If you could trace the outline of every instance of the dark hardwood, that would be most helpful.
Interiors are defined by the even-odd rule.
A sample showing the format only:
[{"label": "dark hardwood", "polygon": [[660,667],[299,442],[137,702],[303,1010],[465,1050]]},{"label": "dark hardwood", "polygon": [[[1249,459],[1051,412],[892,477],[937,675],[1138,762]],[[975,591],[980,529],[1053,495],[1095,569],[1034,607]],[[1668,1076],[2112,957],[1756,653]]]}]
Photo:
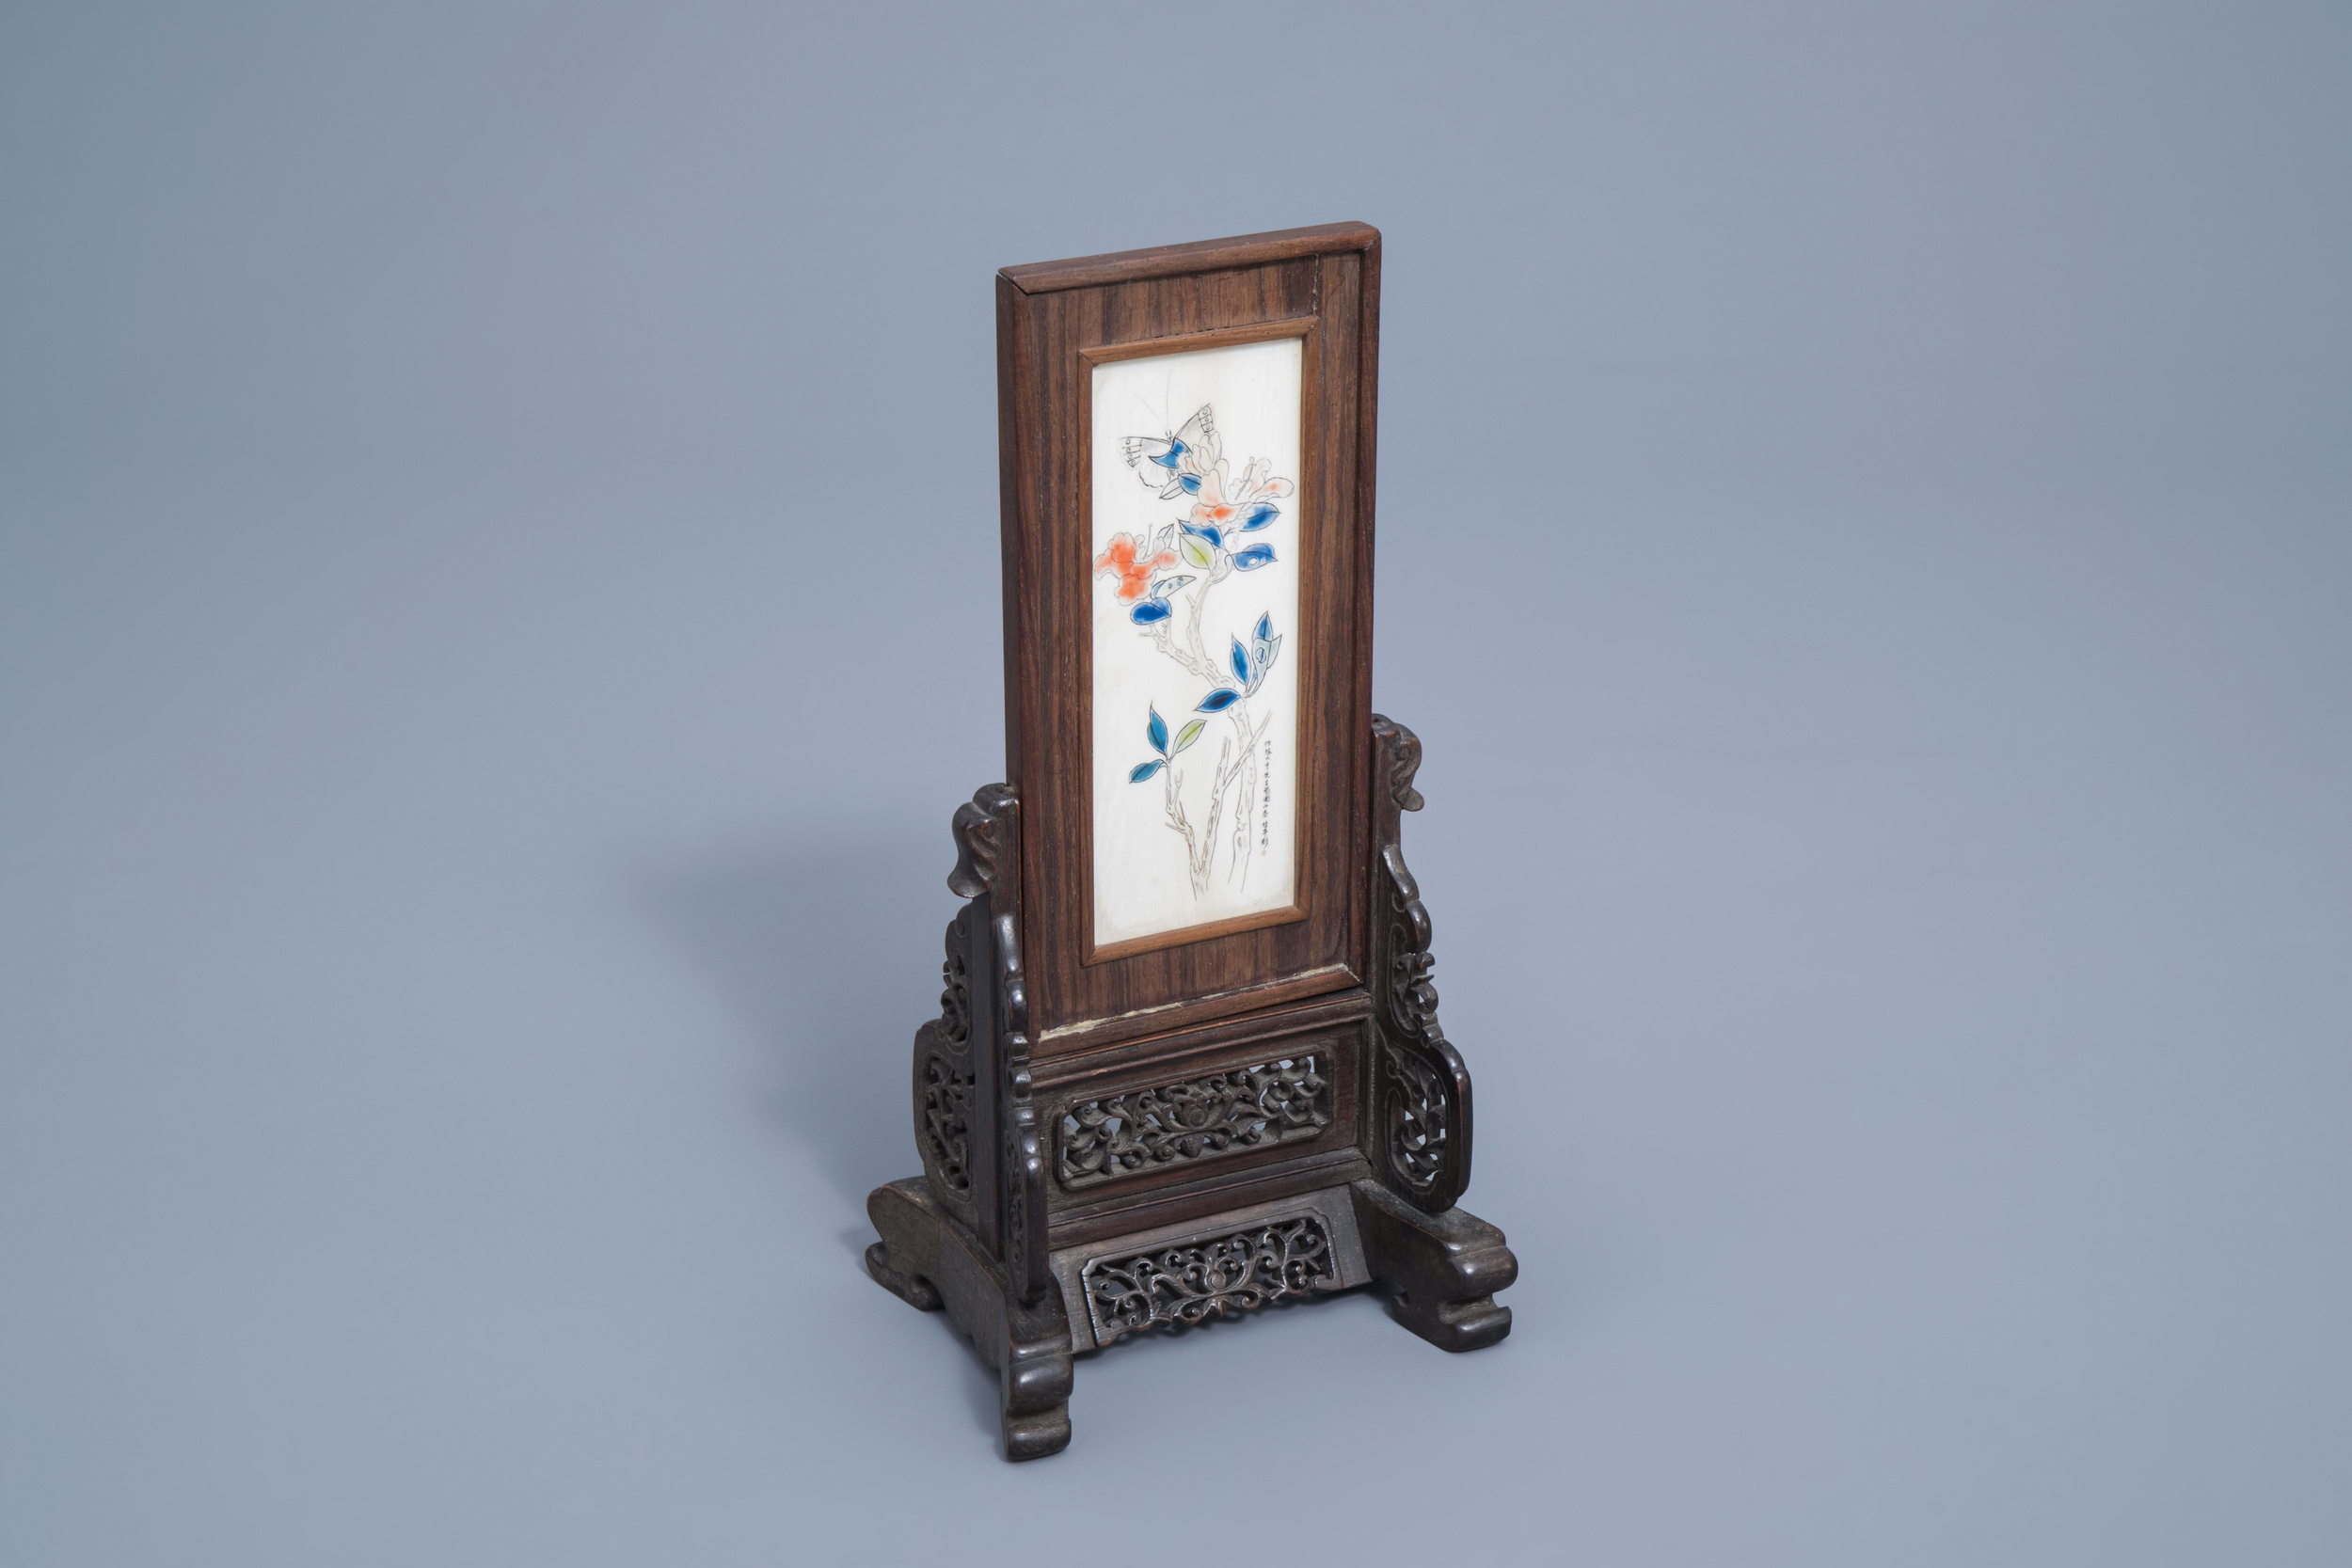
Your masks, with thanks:
[{"label": "dark hardwood", "polygon": [[[915,1031],[911,1109],[924,1175],[877,1189],[867,1206],[881,1239],[866,1254],[872,1276],[918,1308],[944,1309],[1000,1373],[1005,1455],[1033,1459],[1067,1446],[1073,1355],[1120,1339],[1382,1281],[1400,1323],[1451,1352],[1489,1346],[1508,1334],[1511,1311],[1492,1299],[1518,1273],[1501,1231],[1455,1207],[1470,1179],[1470,1077],[1438,1021],[1429,916],[1401,852],[1401,813],[1420,809],[1418,738],[1370,709],[1373,482],[1379,260],[1378,232],[1351,223],[1007,270],[998,278],[1008,783],[985,786],[955,813],[953,892],[967,901],[947,928],[940,1014]],[[1300,493],[1299,851],[1295,906],[1269,917],[1090,951],[1086,410],[1090,364],[1108,357],[1293,333],[1308,339]]]},{"label": "dark hardwood", "polygon": [[[1000,458],[1004,492],[1007,772],[1028,811],[1024,874],[1030,885],[1057,892],[1029,905],[1023,934],[1036,998],[1036,1051],[1041,1059],[1365,982],[1368,929],[1359,877],[1372,818],[1360,738],[1370,715],[1372,529],[1368,413],[1376,378],[1378,233],[1364,225],[1344,226],[1004,272],[998,278]],[[1311,399],[1301,431],[1298,633],[1299,917],[1089,954],[1091,930],[1089,721],[1090,592],[1086,436],[1092,364],[1128,348],[1179,351],[1286,328],[1312,336]]]},{"label": "dark hardwood", "polygon": [[966,1228],[944,1212],[923,1180],[907,1179],[876,1189],[867,1201],[869,1217],[882,1239],[867,1248],[866,1262],[873,1278],[921,1310],[946,1310],[1000,1377],[1001,1442],[1005,1458],[1017,1461],[1046,1456],[1067,1447],[1071,1433],[1067,1406],[1073,1381],[1073,1345],[1069,1323],[1058,1292],[1025,1302],[1006,1288],[1003,1267]]},{"label": "dark hardwood", "polygon": [[1376,249],[1380,237],[1374,227],[1354,221],[1004,268],[1000,275],[1026,294],[1032,294],[1246,267],[1330,254]]},{"label": "dark hardwood", "polygon": [[1438,1021],[1428,915],[1400,850],[1401,811],[1419,809],[1417,737],[1379,715],[1367,727],[1366,771],[1380,782],[1377,844],[1363,871],[1376,919],[1372,970],[1377,984],[1044,1062],[1032,1060],[1019,939],[1021,804],[1008,785],[986,786],[953,819],[959,860],[949,886],[970,900],[948,926],[941,1012],[914,1034],[913,1120],[925,1175],[876,1189],[867,1207],[881,1238],[866,1254],[872,1277],[917,1307],[945,1310],[1001,1376],[1002,1441],[1008,1459],[1040,1458],[1068,1444],[1072,1357],[1120,1337],[1383,1281],[1397,1322],[1440,1349],[1467,1352],[1507,1336],[1512,1312],[1493,1300],[1518,1270],[1501,1230],[1454,1206],[1469,1179],[1471,1128],[1470,1074]]}]

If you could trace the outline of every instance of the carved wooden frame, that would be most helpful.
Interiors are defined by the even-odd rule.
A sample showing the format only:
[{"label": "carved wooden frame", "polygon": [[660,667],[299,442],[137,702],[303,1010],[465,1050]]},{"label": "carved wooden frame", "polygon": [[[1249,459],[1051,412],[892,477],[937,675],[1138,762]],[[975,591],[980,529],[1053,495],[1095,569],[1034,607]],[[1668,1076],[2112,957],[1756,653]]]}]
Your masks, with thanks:
[{"label": "carved wooden frame", "polygon": [[[1377,340],[1378,232],[1349,224],[1151,252],[1007,269],[996,280],[1008,780],[1031,809],[1023,874],[1044,894],[1026,933],[1038,986],[1037,1052],[1046,1057],[1187,1022],[1360,985],[1367,919],[1353,869],[1362,863],[1370,816],[1370,781],[1359,741],[1370,708],[1373,471]],[[1089,688],[1076,673],[1089,656],[1086,394],[1092,365],[1120,352],[1170,352],[1279,333],[1305,335],[1312,347],[1312,417],[1302,425],[1301,553],[1318,563],[1300,581],[1299,898],[1306,917],[1220,932],[1196,929],[1123,953],[1114,946],[1090,961],[1089,788],[1082,763],[1090,747]]]},{"label": "carved wooden frame", "polygon": [[[1511,1313],[1492,1299],[1518,1273],[1501,1231],[1454,1207],[1469,1180],[1472,1132],[1469,1072],[1437,1020],[1428,915],[1400,850],[1400,812],[1420,809],[1418,738],[1370,709],[1373,502],[1379,265],[1377,230],[1347,224],[1005,270],[998,277],[1000,481],[1003,495],[1008,783],[985,786],[955,813],[953,892],[969,901],[948,927],[941,1012],[914,1035],[911,1108],[923,1175],[876,1189],[867,1207],[882,1238],[866,1255],[873,1277],[921,1308],[944,1307],[1000,1372],[1006,1457],[1036,1458],[1067,1445],[1073,1356],[1120,1336],[1380,1280],[1400,1323],[1446,1350],[1476,1349],[1506,1336]],[[1092,949],[1088,702],[1086,368],[1122,355],[1291,335],[1306,338],[1300,533],[1299,864],[1295,910]]]}]

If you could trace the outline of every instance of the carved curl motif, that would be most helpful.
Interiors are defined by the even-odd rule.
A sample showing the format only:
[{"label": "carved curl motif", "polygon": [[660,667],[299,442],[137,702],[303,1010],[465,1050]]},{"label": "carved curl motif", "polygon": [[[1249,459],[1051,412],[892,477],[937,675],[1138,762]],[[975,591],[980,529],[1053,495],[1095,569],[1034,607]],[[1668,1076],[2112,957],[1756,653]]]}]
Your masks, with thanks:
[{"label": "carved curl motif", "polygon": [[1143,1170],[1315,1135],[1331,1120],[1331,1090],[1316,1056],[1307,1054],[1173,1084],[1074,1103],[1060,1120],[1057,1175],[1064,1187],[1077,1188]]},{"label": "carved curl motif", "polygon": [[1421,759],[1421,744],[1408,729],[1375,715],[1374,725],[1375,769],[1389,780],[1389,799],[1380,802],[1377,852],[1372,873],[1382,1042],[1378,1090],[1387,1179],[1393,1189],[1428,1212],[1449,1208],[1468,1183],[1470,1164],[1470,1089],[1467,1073],[1438,1022],[1430,917],[1401,851],[1398,814],[1423,803],[1412,782]]},{"label": "carved curl motif", "polygon": [[921,1126],[929,1152],[942,1180],[956,1194],[967,1193],[971,1186],[969,1153],[971,1106],[974,1085],[969,1071],[962,1071],[944,1053],[934,1051],[928,1055],[924,1067]]},{"label": "carved curl motif", "polygon": [[1308,1214],[1225,1236],[1122,1259],[1097,1259],[1084,1266],[1082,1280],[1098,1343],[1105,1344],[1121,1333],[1161,1325],[1181,1326],[1337,1286],[1328,1233],[1319,1216]]},{"label": "carved curl motif", "polygon": [[1373,730],[1376,744],[1386,742],[1390,751],[1389,785],[1391,800],[1401,811],[1417,811],[1422,808],[1425,800],[1412,784],[1422,756],[1422,747],[1415,733],[1380,714],[1373,717]]},{"label": "carved curl motif", "polygon": [[946,958],[942,967],[943,990],[940,1000],[941,1014],[936,1032],[940,1043],[961,1053],[968,1044],[971,1016],[967,964],[964,955],[968,917],[961,911],[947,927]]},{"label": "carved curl motif", "polygon": [[1392,844],[1383,847],[1382,856],[1388,882],[1390,922],[1388,995],[1391,1019],[1397,1030],[1411,1039],[1436,1039],[1443,1037],[1437,1016],[1438,995],[1430,978],[1436,959],[1431,952],[1432,926],[1425,907],[1419,898],[1417,885],[1404,863],[1400,848]]},{"label": "carved curl motif", "polygon": [[1406,1052],[1391,1044],[1386,1049],[1389,1072],[1385,1101],[1388,1146],[1392,1169],[1399,1178],[1416,1189],[1428,1189],[1444,1172],[1447,1160],[1447,1097],[1442,1078]]},{"label": "carved curl motif", "polygon": [[1448,1158],[1449,1089],[1445,1077],[1399,1041],[1415,1043],[1445,1053],[1443,1032],[1437,1016],[1438,996],[1429,978],[1435,960],[1429,950],[1432,927],[1398,847],[1391,843],[1382,850],[1389,893],[1390,929],[1387,997],[1393,1034],[1385,1053],[1388,1068],[1384,1096],[1389,1159],[1394,1175],[1415,1191],[1428,1191],[1444,1173]]},{"label": "carved curl motif", "polygon": [[970,1124],[975,1090],[975,1072],[969,1051],[971,1011],[964,953],[969,932],[968,913],[961,911],[946,928],[940,1018],[917,1033],[916,1129],[928,1164],[951,1196],[966,1196],[971,1189]]},{"label": "carved curl motif", "polygon": [[1015,792],[1006,784],[992,784],[976,792],[972,801],[958,808],[951,821],[951,833],[957,846],[958,863],[947,882],[950,891],[964,898],[977,898],[998,881],[1001,863],[1013,840]]}]

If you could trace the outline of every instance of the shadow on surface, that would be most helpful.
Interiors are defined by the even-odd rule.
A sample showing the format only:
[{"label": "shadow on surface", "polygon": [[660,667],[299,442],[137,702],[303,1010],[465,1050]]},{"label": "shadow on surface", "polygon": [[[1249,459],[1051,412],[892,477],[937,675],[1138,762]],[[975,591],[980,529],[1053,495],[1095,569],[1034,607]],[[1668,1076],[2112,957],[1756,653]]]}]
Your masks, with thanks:
[{"label": "shadow on surface", "polygon": [[[777,1127],[814,1152],[833,1188],[860,1213],[871,1188],[918,1170],[908,1111],[909,1052],[914,1029],[937,1010],[944,928],[957,903],[944,884],[954,861],[944,831],[876,836],[750,849],[661,869],[638,879],[639,900],[652,920],[744,1022],[763,1053],[757,1096]],[[860,1227],[849,1250],[859,1253],[871,1237]]]},{"label": "shadow on surface", "polygon": [[[635,892],[648,917],[744,1023],[761,1052],[757,1100],[775,1126],[814,1153],[831,1187],[859,1217],[836,1235],[862,1275],[864,1250],[875,1238],[864,1216],[865,1199],[875,1186],[919,1171],[908,1108],[911,1040],[919,1023],[937,1014],[945,929],[959,902],[944,886],[955,858],[943,822],[939,831],[753,847],[662,868],[638,879]],[[998,1376],[942,1312],[918,1314],[874,1286],[876,1309],[920,1317],[959,1342],[963,1400],[993,1448],[1000,1429]]]}]

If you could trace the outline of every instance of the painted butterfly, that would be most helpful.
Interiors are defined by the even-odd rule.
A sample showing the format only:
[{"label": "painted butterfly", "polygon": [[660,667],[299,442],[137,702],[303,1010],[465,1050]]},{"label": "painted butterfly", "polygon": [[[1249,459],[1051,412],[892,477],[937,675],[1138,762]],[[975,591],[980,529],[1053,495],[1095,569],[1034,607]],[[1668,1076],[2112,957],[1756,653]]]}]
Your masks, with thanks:
[{"label": "painted butterfly", "polygon": [[1180,430],[1166,437],[1126,436],[1120,443],[1122,457],[1147,487],[1157,489],[1161,499],[1172,499],[1181,493],[1199,491],[1199,476],[1214,466],[1221,454],[1221,445],[1216,429],[1212,406],[1204,404]]}]

